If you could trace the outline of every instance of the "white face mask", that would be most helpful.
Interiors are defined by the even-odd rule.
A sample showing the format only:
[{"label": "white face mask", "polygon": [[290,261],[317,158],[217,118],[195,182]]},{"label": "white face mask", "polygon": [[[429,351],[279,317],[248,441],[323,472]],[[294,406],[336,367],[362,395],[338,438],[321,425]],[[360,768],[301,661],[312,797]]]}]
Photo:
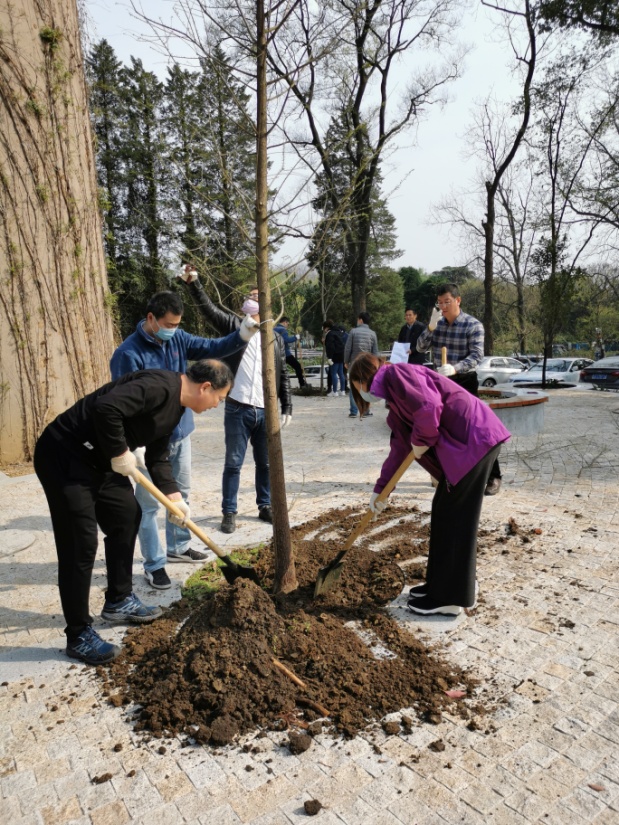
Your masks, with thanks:
[{"label": "white face mask", "polygon": [[370,392],[362,390],[359,390],[359,393],[362,399],[368,403],[377,403],[384,399],[374,395]]}]

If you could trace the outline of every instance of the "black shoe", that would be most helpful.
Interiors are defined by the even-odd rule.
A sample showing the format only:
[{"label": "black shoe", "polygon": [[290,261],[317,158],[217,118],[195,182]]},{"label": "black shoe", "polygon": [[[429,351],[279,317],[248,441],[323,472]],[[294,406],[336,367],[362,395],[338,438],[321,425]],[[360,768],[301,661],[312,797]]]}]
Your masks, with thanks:
[{"label": "black shoe", "polygon": [[484,493],[485,496],[489,496],[496,495],[500,491],[502,482],[500,477],[490,478],[486,486]]},{"label": "black shoe", "polygon": [[357,418],[357,414],[350,413],[348,417],[351,418]]},{"label": "black shoe", "polygon": [[411,587],[408,594],[408,599],[415,599],[427,596],[427,583],[424,583]]},{"label": "black shoe", "polygon": [[411,612],[422,615],[439,615],[458,616],[462,611],[462,607],[457,605],[443,605],[426,595],[418,598],[409,599],[408,608]]},{"label": "black shoe", "polygon": [[153,588],[162,590],[171,588],[171,581],[164,568],[161,568],[154,571],[145,571],[145,578]]},{"label": "black shoe", "polygon": [[213,556],[211,553],[191,548],[188,548],[184,553],[178,554],[167,551],[167,560],[170,562],[180,562],[198,564],[203,564],[211,560]]},{"label": "black shoe", "polygon": [[270,506],[266,506],[259,508],[258,518],[266,522],[271,524],[273,523],[272,510]]},{"label": "black shoe", "polygon": [[363,418],[369,417],[373,416],[373,413],[371,411],[367,411],[369,412],[364,413],[362,417]]},{"label": "black shoe", "polygon": [[220,528],[222,532],[229,534],[233,533],[236,528],[236,513],[224,513],[223,516]]}]

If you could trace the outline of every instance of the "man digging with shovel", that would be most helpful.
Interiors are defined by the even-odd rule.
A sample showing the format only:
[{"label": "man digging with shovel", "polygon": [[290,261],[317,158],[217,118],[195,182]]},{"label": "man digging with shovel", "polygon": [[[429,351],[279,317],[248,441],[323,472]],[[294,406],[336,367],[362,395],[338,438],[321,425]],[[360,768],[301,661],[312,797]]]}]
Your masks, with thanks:
[{"label": "man digging with shovel", "polygon": [[89,608],[89,592],[98,543],[98,526],[103,531],[108,584],[102,618],[113,623],[150,623],[161,615],[161,608],[144,605],[132,591],[132,570],[134,550],[141,514],[129,477],[137,474],[137,460],[132,450],[144,446],[146,465],[155,483],[177,507],[181,514],[168,519],[182,526],[189,517],[189,510],[174,479],[168,456],[170,437],[187,408],[198,414],[218,406],[233,385],[233,376],[225,364],[214,359],[195,362],[184,374],[163,370],[145,370],[128,374],[98,389],[81,399],[47,426],[35,445],[34,468],[46,494],[51,516],[58,559],[58,581],[63,613],[66,621],[67,655],[93,665],[109,662],[120,653],[120,648],[103,640],[93,628]]}]

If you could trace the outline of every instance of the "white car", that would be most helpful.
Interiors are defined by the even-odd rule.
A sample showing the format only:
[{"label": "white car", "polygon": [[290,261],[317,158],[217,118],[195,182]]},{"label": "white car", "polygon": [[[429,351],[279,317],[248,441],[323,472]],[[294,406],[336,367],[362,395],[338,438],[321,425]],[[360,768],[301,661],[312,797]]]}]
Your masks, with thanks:
[{"label": "white car", "polygon": [[489,356],[483,358],[479,363],[476,368],[478,379],[480,386],[489,387],[512,380],[511,378],[521,374],[527,367],[515,358],[507,357]]},{"label": "white car", "polygon": [[[304,373],[307,383],[311,386],[319,389],[321,385],[320,377],[321,369],[321,365],[311,365],[307,366],[304,366]],[[327,385],[328,365],[324,364],[323,369],[324,379],[323,386],[326,390]]]},{"label": "white car", "polygon": [[[546,361],[546,385],[574,385],[579,383],[581,370],[593,363],[592,359],[580,358],[553,358]],[[541,362],[523,373],[509,379],[514,385],[527,386],[541,384],[543,363]]]}]

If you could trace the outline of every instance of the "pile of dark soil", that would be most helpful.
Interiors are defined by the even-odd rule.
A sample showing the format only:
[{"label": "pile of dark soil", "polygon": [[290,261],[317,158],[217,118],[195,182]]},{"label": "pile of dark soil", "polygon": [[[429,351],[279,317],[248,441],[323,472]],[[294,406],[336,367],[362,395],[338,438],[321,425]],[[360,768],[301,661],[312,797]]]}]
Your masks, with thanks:
[{"label": "pile of dark soil", "polygon": [[372,523],[365,538],[350,552],[337,588],[315,600],[312,593],[319,568],[331,560],[358,519],[358,510],[335,510],[292,530],[299,588],[289,595],[275,597],[269,596],[273,566],[271,547],[263,549],[255,566],[266,590],[243,578],[192,607],[181,601],[159,622],[128,631],[123,653],[107,670],[103,670],[113,704],[138,704],[136,726],[157,736],[185,733],[200,742],[220,745],[231,742],[237,735],[261,728],[281,730],[290,727],[330,730],[348,737],[388,714],[412,707],[419,717],[436,719],[445,706],[462,706],[445,693],[456,687],[471,695],[473,681],[459,669],[442,661],[382,609],[399,594],[406,579],[417,580],[425,564],[416,558],[427,551],[427,527],[420,513],[391,506]]}]

